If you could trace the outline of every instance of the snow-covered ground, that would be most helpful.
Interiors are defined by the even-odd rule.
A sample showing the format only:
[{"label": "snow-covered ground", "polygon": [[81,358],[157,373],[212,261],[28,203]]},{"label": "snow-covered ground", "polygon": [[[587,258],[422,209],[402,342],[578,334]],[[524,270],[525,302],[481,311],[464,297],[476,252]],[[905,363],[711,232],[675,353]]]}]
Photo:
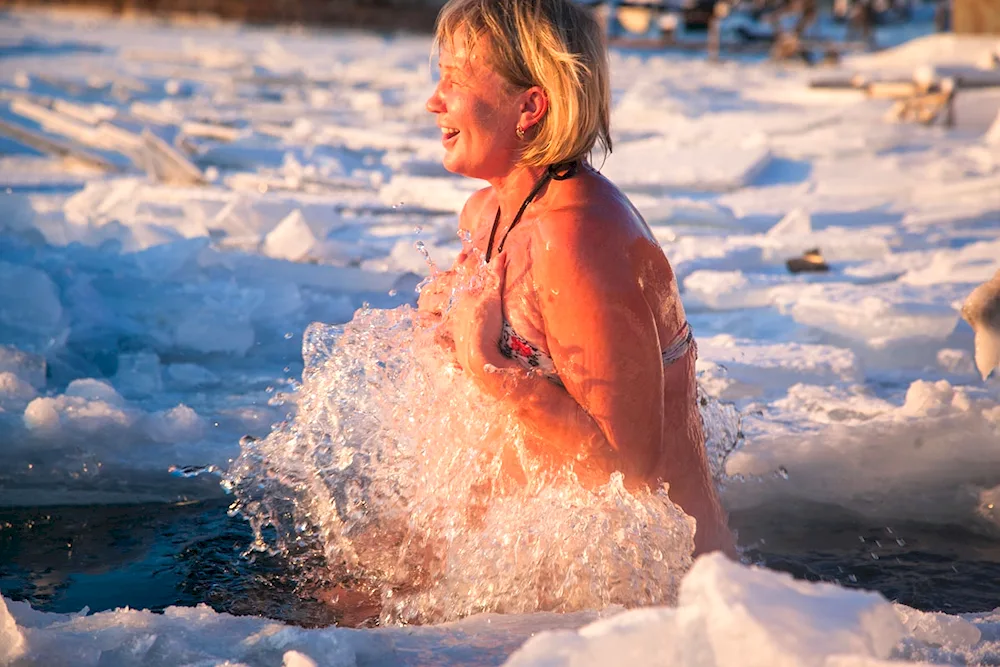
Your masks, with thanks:
[{"label": "snow-covered ground", "polygon": [[[438,130],[422,106],[432,87],[428,38],[115,21],[8,12],[0,20],[0,119],[57,140],[75,157],[56,160],[0,138],[0,498],[4,505],[168,501],[219,496],[217,477],[178,474],[186,466],[228,467],[244,433],[264,437],[286,414],[280,400],[300,376],[302,335],[310,322],[346,323],[364,303],[383,309],[411,302],[430,261],[445,266],[458,250],[454,215],[477,184],[443,172]],[[953,129],[886,122],[887,102],[807,87],[811,70],[745,61],[710,64],[698,58],[617,50],[613,55],[615,153],[596,164],[632,196],[671,258],[699,341],[701,380],[707,392],[740,407],[746,443],[728,460],[725,501],[735,511],[806,501],[847,509],[873,520],[958,524],[991,535],[1000,518],[1000,382],[981,380],[972,363],[972,331],[958,316],[963,297],[1000,267],[1000,89],[960,92]],[[924,614],[857,591],[793,581],[784,575],[704,557],[682,581],[678,608],[551,615],[484,616],[422,629],[306,630],[198,609],[171,608],[163,615],[131,610],[76,616],[41,614],[16,601],[0,606],[0,664],[152,665],[157,664],[329,665],[498,663],[534,634],[509,664],[875,665],[884,660],[1000,663],[1000,617]],[[845,61],[844,72],[907,76],[920,67],[987,67],[1000,39],[934,36]],[[790,275],[783,263],[817,246],[833,269],[824,274]],[[194,171],[171,162],[171,150],[193,162]]]}]

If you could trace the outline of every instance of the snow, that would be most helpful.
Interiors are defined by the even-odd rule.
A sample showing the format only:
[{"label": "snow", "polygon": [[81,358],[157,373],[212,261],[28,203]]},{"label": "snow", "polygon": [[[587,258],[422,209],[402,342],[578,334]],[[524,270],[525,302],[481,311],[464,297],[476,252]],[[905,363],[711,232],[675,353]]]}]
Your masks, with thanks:
[{"label": "snow", "polygon": [[719,666],[732,664],[794,666],[899,665],[913,661],[953,664],[995,655],[1000,620],[993,614],[955,616],[922,612],[889,602],[877,594],[793,580],[789,575],[736,564],[718,555],[699,558],[685,579],[677,608],[653,607],[625,611],[620,608],[570,614],[482,615],[438,626],[368,630],[295,628],[264,619],[220,614],[203,605],[192,608],[169,607],[163,614],[127,609],[88,614],[41,614],[22,602],[0,601],[0,663],[16,667],[55,664],[131,666],[156,664],[382,666],[499,664],[509,652],[508,667],[621,664]]},{"label": "snow", "polygon": [[[413,302],[413,288],[431,269],[448,264],[460,248],[454,216],[480,184],[443,172],[438,132],[422,105],[432,86],[429,37],[172,24],[10,11],[0,19],[2,118],[75,148],[80,160],[46,156],[4,139],[0,149],[0,502],[14,504],[174,501],[222,495],[215,481],[171,475],[172,466],[227,466],[244,434],[262,437],[287,415],[302,366],[302,335],[311,322],[345,323],[365,304],[386,309]],[[776,504],[821,503],[884,522],[912,519],[992,533],[1000,524],[1000,379],[979,376],[974,330],[959,315],[965,298],[1000,269],[1000,95],[986,90],[959,93],[955,129],[886,123],[887,102],[807,88],[812,72],[742,59],[714,65],[696,57],[620,50],[612,52],[615,152],[594,163],[628,193],[671,259],[699,344],[702,391],[740,409],[745,443],[728,459],[723,497],[728,509],[765,514]],[[370,631],[295,628],[275,621],[227,616],[204,607],[46,615],[13,600],[0,603],[0,665],[266,664],[303,665],[461,664],[524,665],[653,664],[882,665],[905,661],[995,663],[1000,652],[1000,616],[927,614],[887,602],[876,594],[796,581],[783,575],[710,557],[697,560],[682,582],[678,607],[473,617],[455,624]],[[997,38],[925,35],[890,50],[846,57],[840,73],[890,78],[969,72],[993,77]],[[791,275],[784,262],[816,247],[830,266],[827,273]]]}]

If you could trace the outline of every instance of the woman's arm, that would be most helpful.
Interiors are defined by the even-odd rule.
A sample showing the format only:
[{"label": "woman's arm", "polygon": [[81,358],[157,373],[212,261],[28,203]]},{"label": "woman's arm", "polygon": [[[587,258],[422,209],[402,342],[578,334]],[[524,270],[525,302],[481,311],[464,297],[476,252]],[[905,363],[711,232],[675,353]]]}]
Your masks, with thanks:
[{"label": "woman's arm", "polygon": [[628,227],[590,219],[580,210],[566,210],[549,214],[538,226],[539,241],[531,261],[549,352],[568,393],[595,422],[619,460],[628,484],[654,483],[663,457],[664,407],[663,370],[658,332],[654,315],[646,301],[638,275],[630,259],[648,239],[629,233]]},{"label": "woman's arm", "polygon": [[527,371],[514,361],[502,355],[498,343],[503,322],[501,288],[505,274],[506,254],[501,252],[485,271],[481,291],[463,294],[448,317],[454,321],[453,330],[457,361],[487,394],[507,402],[526,431],[529,440],[543,444],[538,453],[557,462],[576,461],[578,474],[586,474],[592,483],[607,482],[607,474],[619,467],[604,435],[597,423],[577,401],[562,387],[536,372]]}]

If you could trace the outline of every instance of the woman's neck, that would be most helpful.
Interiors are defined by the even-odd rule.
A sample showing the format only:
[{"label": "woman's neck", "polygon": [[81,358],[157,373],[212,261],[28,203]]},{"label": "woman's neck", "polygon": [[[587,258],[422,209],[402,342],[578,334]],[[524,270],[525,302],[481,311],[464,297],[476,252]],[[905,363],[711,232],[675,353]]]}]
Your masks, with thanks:
[{"label": "woman's neck", "polygon": [[501,210],[503,219],[507,220],[514,216],[516,212],[546,171],[546,167],[515,167],[504,176],[489,180],[493,188]]}]

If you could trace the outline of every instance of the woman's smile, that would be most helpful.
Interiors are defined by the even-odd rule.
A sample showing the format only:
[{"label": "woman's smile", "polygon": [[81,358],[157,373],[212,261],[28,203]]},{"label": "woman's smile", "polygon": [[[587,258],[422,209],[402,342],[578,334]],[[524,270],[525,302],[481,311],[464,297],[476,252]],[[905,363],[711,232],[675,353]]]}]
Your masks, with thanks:
[{"label": "woman's smile", "polygon": [[460,133],[458,129],[447,127],[441,127],[442,139],[442,143],[446,149],[451,147],[455,144]]}]

